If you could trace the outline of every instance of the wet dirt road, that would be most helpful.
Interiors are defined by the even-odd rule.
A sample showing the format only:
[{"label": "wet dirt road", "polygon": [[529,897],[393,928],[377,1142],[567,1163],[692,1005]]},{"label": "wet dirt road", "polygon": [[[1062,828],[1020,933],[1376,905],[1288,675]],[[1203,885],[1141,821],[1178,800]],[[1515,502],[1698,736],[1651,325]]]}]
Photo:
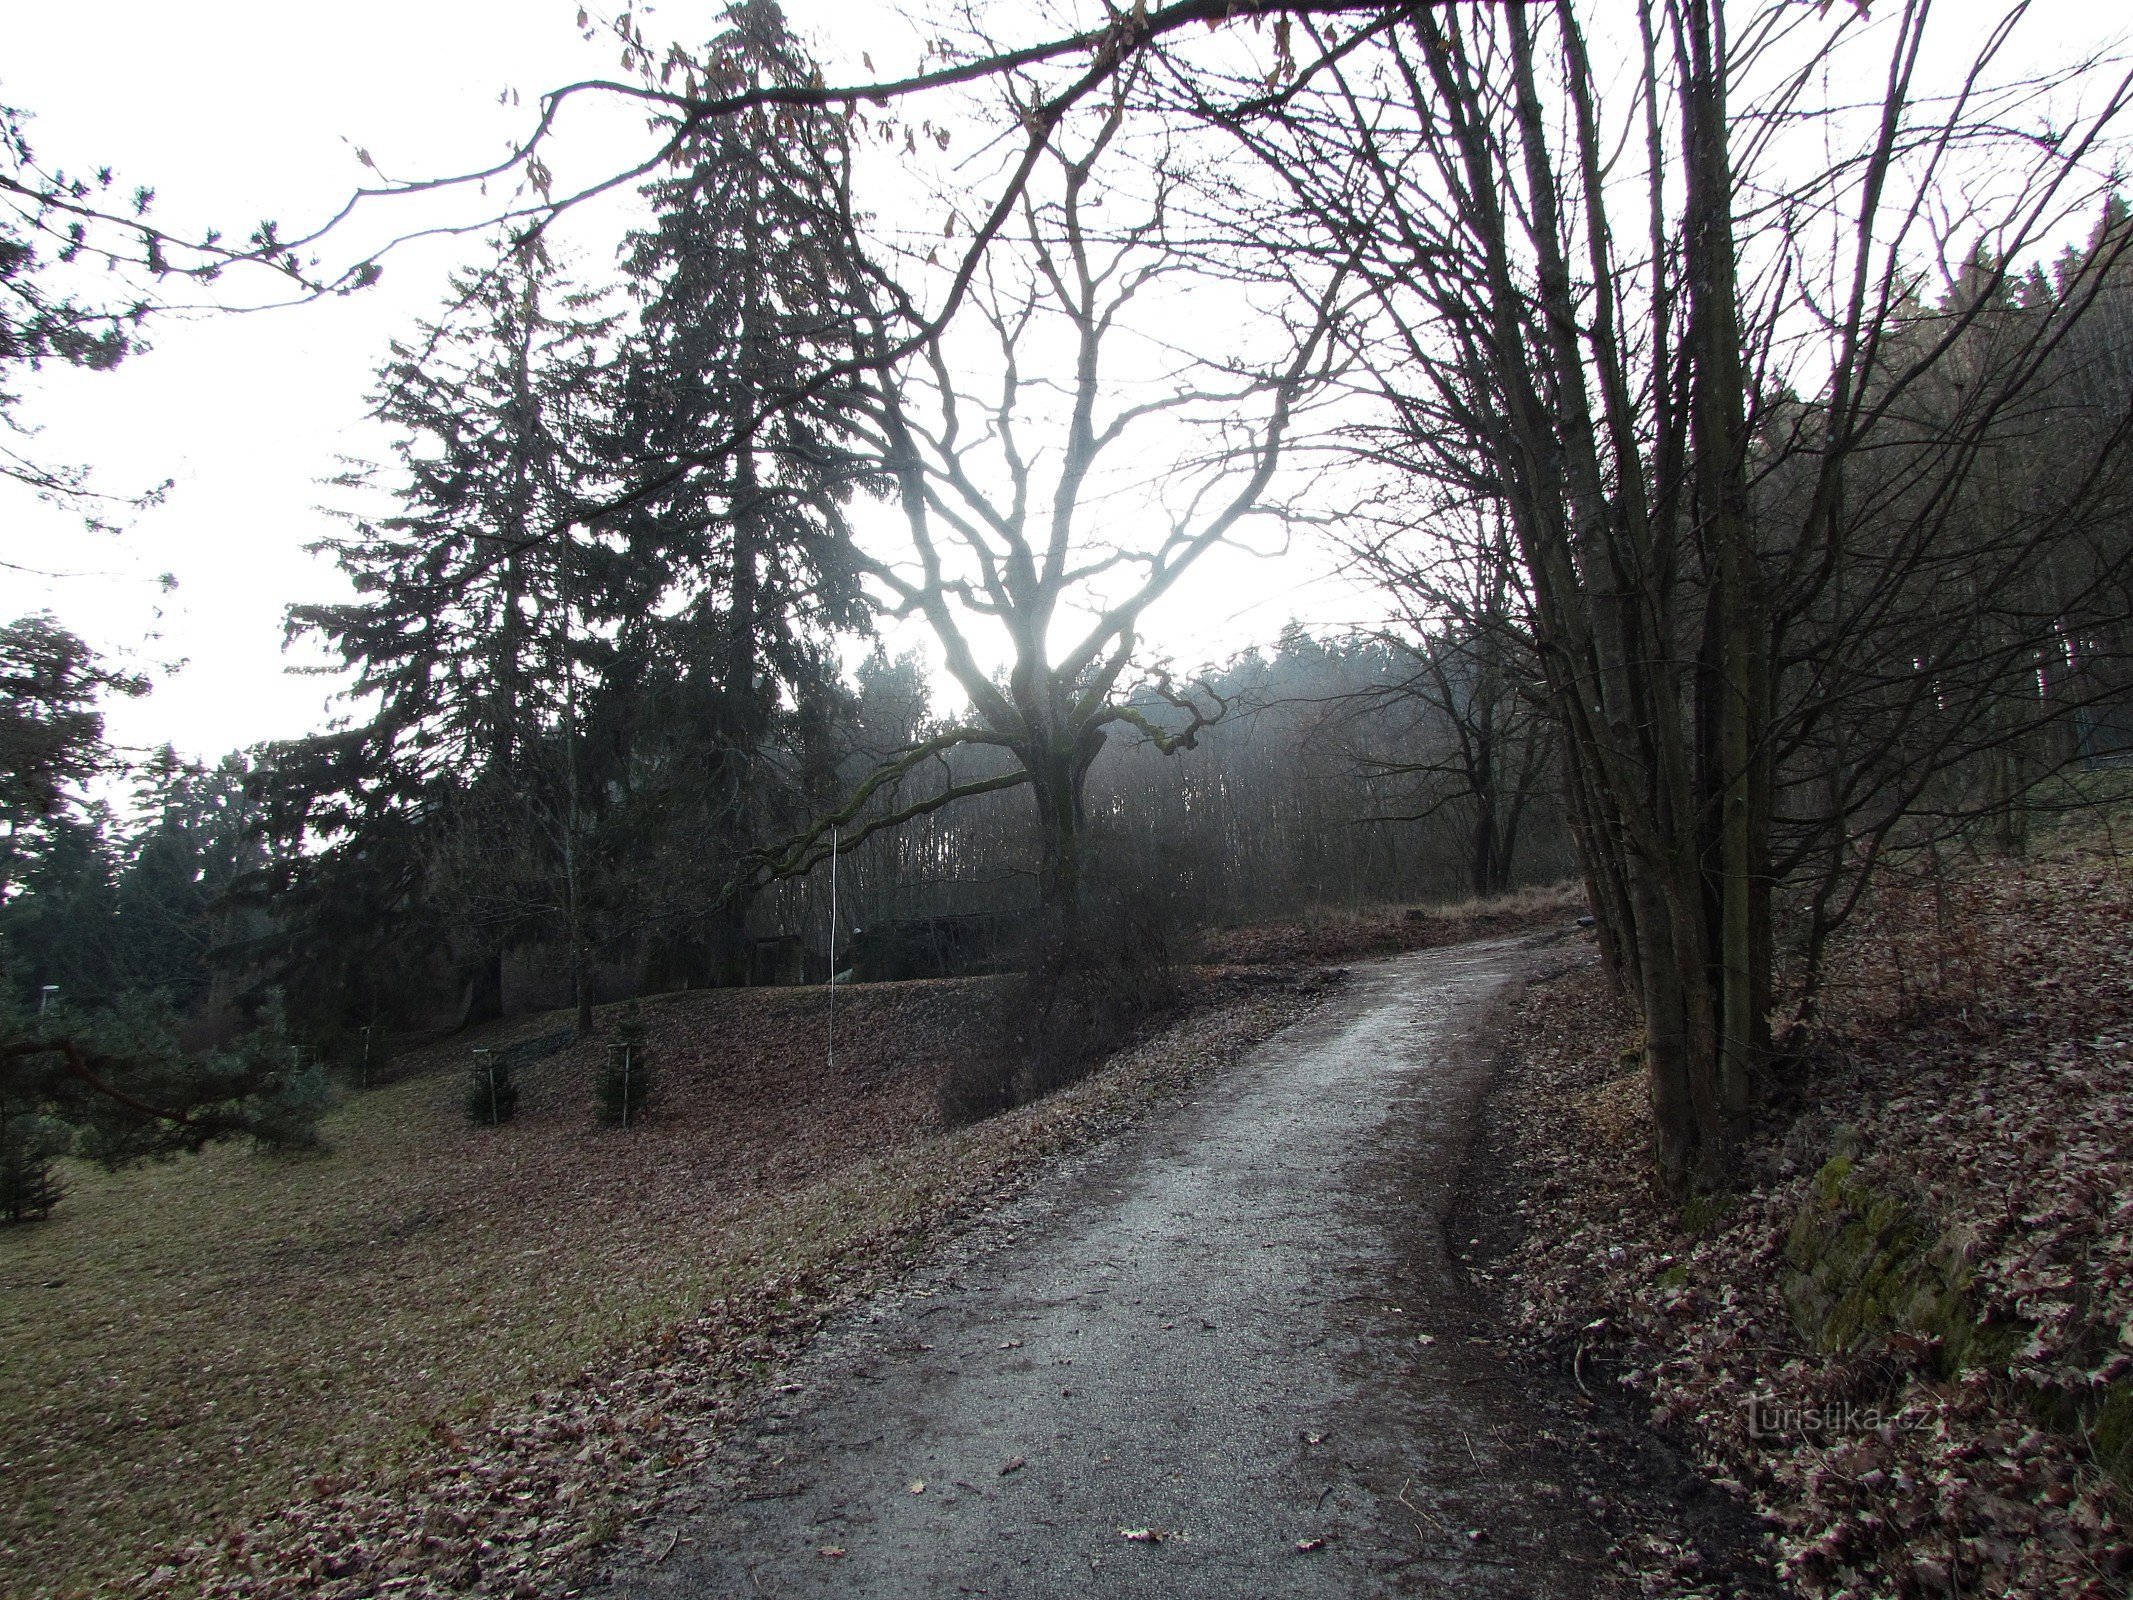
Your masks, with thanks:
[{"label": "wet dirt road", "polygon": [[980,1235],[828,1333],[734,1453],[729,1482],[705,1486],[605,1593],[635,1597],[1578,1595],[1595,1563],[1584,1524],[1568,1510],[1542,1422],[1488,1345],[1471,1337],[1440,1224],[1490,1071],[1473,1038],[1488,1006],[1535,958],[1519,943],[1502,941],[1419,953],[1360,967],[1340,993],[1172,1110],[1054,1173]]}]

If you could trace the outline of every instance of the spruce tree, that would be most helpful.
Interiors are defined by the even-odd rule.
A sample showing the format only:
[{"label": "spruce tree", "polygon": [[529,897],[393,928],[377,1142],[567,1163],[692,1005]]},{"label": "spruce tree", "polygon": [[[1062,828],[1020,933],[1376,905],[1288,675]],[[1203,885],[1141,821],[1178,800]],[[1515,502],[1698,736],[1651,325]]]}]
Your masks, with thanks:
[{"label": "spruce tree", "polygon": [[498,1126],[515,1116],[518,1102],[518,1090],[513,1077],[513,1062],[509,1051],[490,1048],[473,1050],[464,1106],[468,1120],[479,1125]]},{"label": "spruce tree", "polygon": [[[626,558],[578,526],[603,471],[593,444],[608,397],[610,317],[534,251],[511,250],[490,270],[456,280],[450,313],[394,349],[376,397],[375,415],[395,427],[397,512],[324,543],[359,591],[355,602],[292,607],[290,633],[317,637],[355,671],[351,694],[374,707],[365,722],[280,749],[265,785],[284,847],[281,891],[299,913],[283,942],[283,969],[315,968],[332,949],[361,960],[379,952],[338,913],[352,896],[371,908],[363,926],[392,925],[404,943],[447,951],[467,986],[469,1020],[499,1012],[502,956],[512,945],[549,940],[567,945],[585,1007],[595,938],[588,863],[599,785],[586,775],[584,696],[611,646],[605,625],[633,611]],[[349,489],[377,487],[379,474],[361,469],[339,480]]]},{"label": "spruce tree", "polygon": [[609,1046],[606,1063],[596,1086],[596,1108],[598,1119],[603,1125],[627,1128],[640,1121],[651,1097],[651,1057],[646,1045],[646,1030],[641,1011],[633,1004],[623,1012],[616,1042]]},{"label": "spruce tree", "polygon": [[[793,819],[809,786],[826,778],[825,705],[838,694],[828,634],[863,627],[867,619],[843,509],[872,471],[855,433],[863,396],[857,380],[820,381],[857,352],[861,282],[848,219],[849,144],[844,116],[828,109],[765,108],[691,128],[667,174],[646,189],[658,220],[632,239],[624,263],[642,310],[627,352],[615,447],[631,491],[611,523],[660,597],[649,609],[661,619],[648,641],[661,711],[645,750],[665,776],[670,816],[686,820],[686,852],[704,889],[724,886],[741,854]],[[719,92],[809,84],[819,76],[772,0],[747,0],[725,11],[725,29],[704,52],[707,86]],[[706,929],[718,966],[736,960],[739,908],[728,901],[723,925]]]},{"label": "spruce tree", "polygon": [[55,1169],[55,1160],[69,1148],[71,1140],[63,1126],[33,1110],[0,1097],[0,1218],[15,1223],[48,1215],[64,1193]]},{"label": "spruce tree", "polygon": [[[844,507],[868,482],[857,381],[821,382],[857,351],[861,289],[849,223],[849,152],[842,113],[787,107],[691,126],[646,194],[654,220],[627,244],[624,267],[637,312],[628,329],[526,248],[459,284],[452,312],[394,351],[376,413],[398,430],[396,512],[326,544],[359,590],[354,603],[294,608],[290,631],[317,637],[353,669],[363,722],[280,750],[266,782],[282,867],[260,883],[290,919],[264,975],[322,1009],[372,1018],[383,967],[409,954],[458,973],[469,1021],[500,1009],[503,954],[514,948],[567,946],[583,1033],[590,1030],[594,958],[638,947],[656,984],[715,981],[739,967],[743,909],[731,888],[753,848],[787,830],[835,780],[834,723],[843,706],[830,635],[867,622]],[[727,86],[807,84],[816,73],[770,0],[746,0],[704,54],[710,80]]]}]

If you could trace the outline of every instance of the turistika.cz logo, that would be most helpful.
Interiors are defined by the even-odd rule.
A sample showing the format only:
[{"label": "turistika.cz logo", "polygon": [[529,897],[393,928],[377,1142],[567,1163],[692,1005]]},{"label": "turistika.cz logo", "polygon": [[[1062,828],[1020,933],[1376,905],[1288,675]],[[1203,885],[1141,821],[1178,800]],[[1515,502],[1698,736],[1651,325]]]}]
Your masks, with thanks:
[{"label": "turistika.cz logo", "polygon": [[1914,1425],[1915,1419],[1892,1415],[1875,1404],[1863,1404],[1849,1400],[1801,1401],[1757,1394],[1747,1399],[1748,1433],[1751,1438],[1829,1438],[1874,1434],[1891,1425],[1901,1428]]}]

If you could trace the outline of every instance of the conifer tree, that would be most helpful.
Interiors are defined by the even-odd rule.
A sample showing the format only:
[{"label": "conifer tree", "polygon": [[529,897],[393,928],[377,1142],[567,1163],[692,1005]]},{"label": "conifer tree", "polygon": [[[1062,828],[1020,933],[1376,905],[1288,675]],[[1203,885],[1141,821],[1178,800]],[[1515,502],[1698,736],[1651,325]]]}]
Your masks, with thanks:
[{"label": "conifer tree", "polygon": [[515,1116],[519,1095],[513,1072],[514,1063],[508,1051],[490,1048],[474,1050],[464,1106],[468,1120],[478,1125],[498,1126]]},{"label": "conifer tree", "polygon": [[[856,437],[857,379],[810,388],[855,351],[859,281],[848,222],[849,147],[843,117],[828,110],[763,109],[691,130],[669,173],[646,189],[658,220],[632,239],[625,265],[643,309],[628,354],[616,445],[630,488],[612,523],[658,600],[649,608],[664,619],[652,643],[664,704],[653,742],[681,813],[693,819],[691,849],[722,881],[760,836],[795,821],[794,790],[828,778],[826,747],[790,754],[817,732],[837,677],[825,635],[864,626],[866,615],[842,510],[870,473]],[[728,90],[806,84],[817,75],[773,0],[745,0],[725,12],[725,29],[704,52],[708,80]],[[730,964],[737,907],[730,915],[716,959]]]},{"label": "conifer tree", "polygon": [[[741,966],[740,862],[767,837],[783,835],[835,781],[834,721],[844,706],[829,636],[867,622],[843,509],[869,474],[856,423],[859,390],[820,381],[853,355],[858,325],[844,118],[828,110],[767,110],[690,129],[647,194],[655,220],[629,242],[624,266],[639,309],[631,328],[559,280],[532,243],[457,285],[454,310],[396,353],[383,375],[376,413],[397,429],[397,512],[325,545],[356,583],[356,602],[293,608],[290,632],[317,636],[355,670],[354,695],[373,707],[363,722],[277,753],[272,824],[281,844],[281,907],[295,912],[277,972],[346,1012],[391,949],[445,949],[466,988],[466,1020],[497,1012],[507,949],[567,945],[582,1034],[590,1031],[594,964],[606,951],[648,949],[656,982],[719,981]],[[808,83],[815,73],[771,0],[745,0],[706,51],[706,72],[732,85]]]},{"label": "conifer tree", "polygon": [[[467,984],[469,1019],[500,1009],[502,955],[511,944],[546,938],[567,944],[585,1008],[594,940],[587,867],[591,784],[585,772],[583,689],[609,647],[602,626],[630,609],[626,561],[576,525],[599,471],[592,441],[607,397],[608,318],[595,297],[569,287],[537,252],[514,251],[489,271],[457,280],[452,312],[395,350],[382,374],[375,415],[397,428],[398,512],[324,544],[359,590],[353,603],[292,607],[290,633],[317,635],[355,671],[351,694],[375,707],[363,723],[281,749],[268,787],[299,912],[284,965],[314,964],[331,938],[335,904],[353,891],[420,945],[448,944]],[[304,835],[333,846],[309,859],[292,847]],[[351,489],[373,485],[377,475],[359,470],[340,480]]]},{"label": "conifer tree", "polygon": [[627,1128],[639,1121],[650,1101],[652,1058],[646,1044],[646,1029],[641,1012],[634,1003],[626,1009],[619,1024],[617,1041],[609,1046],[606,1062],[596,1087],[597,1118],[603,1125]]},{"label": "conifer tree", "polygon": [[63,1187],[54,1169],[55,1159],[65,1152],[70,1142],[63,1128],[48,1118],[0,1100],[0,1218],[13,1223],[47,1216],[63,1195]]}]

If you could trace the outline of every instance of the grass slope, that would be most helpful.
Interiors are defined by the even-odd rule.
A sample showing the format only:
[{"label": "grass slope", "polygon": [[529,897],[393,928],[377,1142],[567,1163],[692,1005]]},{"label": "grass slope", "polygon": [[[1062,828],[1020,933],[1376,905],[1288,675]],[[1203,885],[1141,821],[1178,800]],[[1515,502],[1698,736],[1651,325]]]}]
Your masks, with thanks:
[{"label": "grass slope", "polygon": [[521,1073],[520,1117],[497,1130],[463,1120],[467,1049],[547,1032],[557,1019],[532,1019],[432,1048],[405,1082],[350,1099],[328,1117],[325,1154],[288,1160],[234,1148],[118,1174],[71,1172],[72,1191],[49,1223],[0,1231],[0,1581],[8,1596],[550,1593],[568,1587],[593,1550],[709,1458],[719,1429],[825,1316],[890,1278],[909,1254],[1061,1151],[1102,1133],[1300,1015],[1316,985],[1202,979],[1186,1014],[1074,1089],[966,1130],[939,1129],[933,1088],[959,1053],[980,1048],[981,980],[841,988],[835,1070],[826,1064],[823,990],[704,991],[644,1005],[658,1096],[646,1123],[623,1134],[593,1126],[591,1081],[612,1028]]},{"label": "grass slope", "polygon": [[[575,1046],[523,1073],[520,1118],[498,1130],[468,1126],[461,1105],[469,1038],[434,1048],[408,1081],[348,1100],[327,1118],[325,1155],[274,1159],[237,1146],[119,1174],[71,1170],[67,1198],[49,1222],[0,1232],[0,1569],[16,1594],[92,1590],[173,1536],[201,1536],[404,1456],[439,1431],[582,1367],[595,1352],[691,1311],[731,1276],[735,1245],[760,1247],[786,1201],[930,1130],[934,1069],[968,1042],[969,984],[928,983],[842,992],[843,1049],[834,1072],[825,1066],[823,993],[795,990],[701,992],[645,1008],[662,1101],[644,1126],[622,1134],[593,1127],[591,1082],[602,1041]],[[555,1022],[547,1018],[489,1032],[492,1041],[537,1033]]]}]

